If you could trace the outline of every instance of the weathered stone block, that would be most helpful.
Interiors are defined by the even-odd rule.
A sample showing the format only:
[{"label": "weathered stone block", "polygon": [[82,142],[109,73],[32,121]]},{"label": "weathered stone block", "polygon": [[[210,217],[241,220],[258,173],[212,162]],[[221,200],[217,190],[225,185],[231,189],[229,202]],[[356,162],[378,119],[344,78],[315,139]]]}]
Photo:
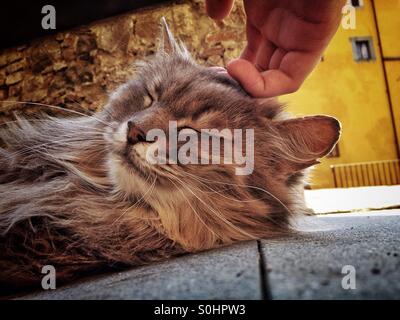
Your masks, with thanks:
[{"label": "weathered stone block", "polygon": [[[241,4],[237,3],[229,18],[220,23],[216,23],[206,15],[203,0],[181,0],[127,13],[51,36],[33,40],[21,46],[0,51],[0,81],[1,91],[0,95],[8,99],[28,101],[39,101],[52,105],[65,104],[66,95],[72,94],[80,104],[82,109],[93,110],[104,105],[107,99],[107,94],[129,78],[134,72],[132,66],[135,61],[156,52],[156,40],[159,35],[159,20],[164,16],[176,37],[184,42],[192,53],[195,60],[203,64],[222,65],[239,54],[244,44],[245,36],[244,30],[245,18]],[[39,110],[34,107],[24,108],[19,104],[4,106],[0,103],[0,122],[10,118],[11,111],[23,108],[25,114],[29,114],[28,109],[33,113]],[[15,96],[10,96],[9,91]]]},{"label": "weathered stone block", "polygon": [[16,72],[18,73],[14,73],[7,76],[6,79],[5,83],[9,86],[17,83],[23,80],[23,76],[22,72]]},{"label": "weathered stone block", "polygon": [[4,85],[6,80],[6,73],[5,68],[1,69],[0,70],[0,86]]},{"label": "weathered stone block", "polygon": [[16,85],[9,86],[9,88],[8,92],[9,96],[15,97],[19,97],[22,91],[22,88],[20,84],[16,84]]},{"label": "weathered stone block", "polygon": [[5,69],[8,74],[18,71],[24,68],[26,64],[26,63],[25,59],[21,59],[23,60],[20,60],[8,65]]},{"label": "weathered stone block", "polygon": [[68,67],[68,64],[64,61],[58,61],[53,64],[53,69],[54,71],[58,71],[64,69]]},{"label": "weathered stone block", "polygon": [[6,100],[8,98],[8,94],[7,89],[0,89],[0,100]]}]

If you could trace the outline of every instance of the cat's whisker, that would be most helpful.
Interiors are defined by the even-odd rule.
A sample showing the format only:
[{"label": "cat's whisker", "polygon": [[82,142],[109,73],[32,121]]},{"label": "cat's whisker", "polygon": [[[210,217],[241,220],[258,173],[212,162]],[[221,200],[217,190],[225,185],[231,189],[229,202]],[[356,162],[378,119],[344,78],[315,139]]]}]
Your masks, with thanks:
[{"label": "cat's whisker", "polygon": [[[114,224],[118,221],[130,210],[137,207],[145,198],[148,193],[152,193],[155,187],[156,182],[157,178],[157,174],[152,183],[145,193],[140,197],[140,199],[135,202],[135,203],[124,210],[122,214],[113,221],[112,224]],[[146,184],[149,181],[150,177],[150,175],[148,175],[145,181]]]},{"label": "cat's whisker", "polygon": [[[1,123],[0,126],[0,127],[4,126],[8,126],[14,124],[16,124],[20,122],[20,120],[12,120],[14,121],[9,121]],[[45,122],[49,121],[46,119],[23,119],[25,120],[29,122],[30,123]]]},{"label": "cat's whisker", "polygon": [[[167,170],[171,167],[166,166],[164,168],[163,166],[164,172],[169,172],[173,174],[178,174],[185,178],[190,178],[191,178],[205,186],[207,189],[211,190],[210,192],[206,192],[196,187],[198,190],[205,194],[209,193],[211,194],[215,193],[220,195],[225,198],[239,203],[244,203],[255,202],[259,200],[259,198],[246,200],[239,200],[235,198],[226,196],[220,192],[219,191],[229,190],[231,188],[225,188],[221,189],[218,191],[216,190],[212,188],[207,184],[199,179],[200,177],[193,175],[189,177],[189,173],[185,171]],[[217,183],[233,186],[241,186],[236,184],[222,183],[220,181]],[[254,186],[242,185],[242,187],[252,187]],[[211,180],[207,181],[210,182]],[[265,192],[267,192],[266,189]]]},{"label": "cat's whisker", "polygon": [[229,190],[232,188],[225,188],[217,190],[214,189],[209,186],[209,184],[207,184],[196,177],[191,177],[185,174],[187,173],[185,172],[182,174],[185,175],[186,178],[190,178],[195,180],[195,181],[200,183],[206,187],[207,189],[212,190],[207,192],[199,188],[197,189],[203,193],[213,194],[217,194],[221,196],[226,199],[234,201],[240,203],[244,203],[255,202],[259,200],[258,198],[254,199],[244,200],[239,200],[233,197],[229,197],[220,192],[220,191]]},{"label": "cat's whisker", "polygon": [[[12,156],[20,156],[30,151],[35,151],[37,152],[47,147],[54,146],[65,146],[67,142],[68,143],[73,143],[82,142],[82,140],[78,139],[79,140],[64,139],[60,139],[58,140],[52,141],[40,144],[33,146],[24,146],[21,150],[8,153]],[[91,143],[92,142],[104,143],[104,140],[98,139],[91,139]]]},{"label": "cat's whisker", "polygon": [[[219,189],[219,191],[212,188],[207,184],[203,182],[196,177],[195,176],[191,177],[187,175],[186,176],[187,172],[179,172],[179,173],[172,170],[165,170],[169,167],[168,166],[164,167],[163,166],[164,171],[158,172],[162,175],[166,175],[164,174],[171,173],[175,178],[176,174],[179,174],[185,178],[193,179],[194,180],[205,186],[208,189],[212,191],[207,192],[194,185],[193,187],[204,194],[218,194],[222,197],[226,199],[234,201],[240,203],[247,203],[259,201],[259,199],[258,198],[254,199],[244,200],[240,200],[233,197],[229,197],[220,192],[221,191],[232,189],[228,187],[227,188]],[[155,167],[151,168],[158,171]]]},{"label": "cat's whisker", "polygon": [[[181,189],[169,178],[167,178],[175,187],[181,194],[184,198],[193,212],[199,220],[206,228],[208,230],[216,237],[218,237],[214,230],[211,229],[205,222],[201,217],[201,215],[196,211],[187,197]],[[187,188],[182,183],[178,183],[184,188]]]},{"label": "cat's whisker", "polygon": [[92,115],[88,115],[84,113],[74,110],[64,108],[57,106],[41,103],[36,102],[16,101],[0,100],[1,103],[18,104],[27,104],[40,106],[49,108],[65,112],[68,112],[72,114],[78,115],[92,119],[93,119],[106,126],[109,126],[109,124],[96,117]]},{"label": "cat's whisker", "polygon": [[186,184],[186,186],[183,182],[183,181],[176,177],[175,178],[179,181],[180,181],[182,186],[183,186],[194,196],[206,207],[211,211],[224,223],[228,225],[240,233],[244,234],[246,236],[252,238],[250,239],[254,239],[254,237],[243,230],[239,228],[232,223],[224,217],[223,216],[218,210],[218,212],[203,200],[195,194],[191,188]]},{"label": "cat's whisker", "polygon": [[[86,108],[80,103],[76,100],[70,97],[69,99],[73,101],[72,102],[78,105],[82,110],[88,111],[90,111]],[[92,112],[90,112],[90,115],[92,115],[96,113],[96,111]],[[67,105],[69,105],[68,103]]]},{"label": "cat's whisker", "polygon": [[[86,134],[93,134],[94,136],[99,135],[100,138],[104,135],[104,131],[100,129],[96,128],[91,128],[89,132],[87,126],[80,124],[74,123],[74,128],[80,128],[85,131],[83,132]],[[49,122],[49,119],[23,119],[30,124],[33,123],[43,123],[45,124]],[[15,121],[11,121],[5,122],[0,124],[0,127],[5,126],[6,126],[11,129],[11,126],[17,125],[19,124],[21,120],[13,120]]]},{"label": "cat's whisker", "polygon": [[[267,216],[263,217],[271,222],[271,223],[276,225],[282,228],[283,229],[285,229],[286,225],[284,224],[279,223],[273,219]],[[245,203],[258,201],[263,198],[257,198],[252,200],[246,201],[237,200],[238,203]],[[234,198],[225,197],[223,198],[227,198],[229,200],[234,200]],[[203,193],[205,193],[200,189],[198,190]],[[220,194],[221,196],[223,195],[221,194]]]},{"label": "cat's whisker", "polygon": [[286,211],[292,215],[293,215],[293,212],[277,197],[270,192],[260,187],[244,184],[238,185],[240,184],[236,184],[225,182],[213,180],[208,179],[191,174],[187,172],[184,173],[187,174],[193,177],[193,176],[198,178],[207,182],[213,182],[213,183],[229,185],[238,187],[249,188],[263,192],[277,201]]},{"label": "cat's whisker", "polygon": [[[24,104],[42,106],[51,107],[55,107],[62,108],[59,110],[68,112],[71,111],[79,112],[79,111],[72,109],[68,109],[54,105],[42,103],[43,102],[24,101],[4,100],[0,100],[0,103],[6,103],[10,105],[17,104]],[[88,113],[83,113],[83,115],[90,115],[90,116],[96,113],[91,111],[86,108],[85,108],[77,102],[75,101],[72,102],[76,104],[83,110]],[[69,106],[73,107],[75,106],[71,103],[65,103],[65,106]]]}]

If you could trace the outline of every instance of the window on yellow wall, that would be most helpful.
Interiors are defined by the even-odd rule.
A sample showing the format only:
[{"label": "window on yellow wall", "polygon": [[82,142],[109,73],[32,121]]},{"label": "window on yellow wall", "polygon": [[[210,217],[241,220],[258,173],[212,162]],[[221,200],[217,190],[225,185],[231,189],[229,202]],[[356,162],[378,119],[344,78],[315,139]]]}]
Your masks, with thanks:
[{"label": "window on yellow wall", "polygon": [[356,37],[350,39],[352,44],[353,53],[353,57],[355,61],[368,61],[375,60],[375,55],[373,46],[372,39],[371,37]]},{"label": "window on yellow wall", "polygon": [[352,6],[357,8],[358,7],[362,7],[363,5],[363,1],[361,0],[349,0],[348,3],[352,5]]}]

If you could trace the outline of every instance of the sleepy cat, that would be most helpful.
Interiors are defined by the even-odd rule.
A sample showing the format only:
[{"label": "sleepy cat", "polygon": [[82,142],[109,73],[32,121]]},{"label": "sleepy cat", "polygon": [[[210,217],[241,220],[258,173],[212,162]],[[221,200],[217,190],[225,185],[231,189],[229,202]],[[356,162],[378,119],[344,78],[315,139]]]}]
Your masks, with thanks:
[{"label": "sleepy cat", "polygon": [[[291,120],[275,100],[260,100],[252,98],[230,77],[214,69],[197,65],[183,45],[175,41],[164,20],[159,49],[155,56],[139,64],[135,77],[113,93],[103,111],[91,116],[61,118],[46,118],[39,122],[30,122],[23,119],[0,130],[0,138],[5,146],[0,152],[0,284],[3,289],[40,283],[43,265],[53,265],[57,272],[57,281],[67,281],[87,273],[114,267],[136,266],[180,254],[208,249],[244,240],[275,237],[290,232],[290,217],[306,210],[303,195],[305,170],[317,163],[317,159],[329,153],[340,136],[340,124],[336,119],[326,116],[313,116]],[[175,163],[150,164],[143,155],[154,142],[146,139],[146,133],[155,128],[167,131],[169,121],[176,121],[178,131],[185,130],[197,135],[204,128],[254,129],[254,168],[249,175],[236,175],[236,165],[226,163],[203,165]]]}]

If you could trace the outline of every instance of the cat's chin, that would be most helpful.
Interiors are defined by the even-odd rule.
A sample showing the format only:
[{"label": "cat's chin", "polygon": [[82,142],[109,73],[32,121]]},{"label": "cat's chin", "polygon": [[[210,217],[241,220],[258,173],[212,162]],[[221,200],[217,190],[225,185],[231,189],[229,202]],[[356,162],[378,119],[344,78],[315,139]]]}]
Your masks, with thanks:
[{"label": "cat's chin", "polygon": [[148,191],[151,186],[155,187],[157,176],[150,170],[145,171],[141,168],[139,163],[133,159],[130,155],[124,155],[111,153],[108,160],[109,177],[116,190],[121,191],[129,195],[136,195],[134,196],[142,195]]}]

